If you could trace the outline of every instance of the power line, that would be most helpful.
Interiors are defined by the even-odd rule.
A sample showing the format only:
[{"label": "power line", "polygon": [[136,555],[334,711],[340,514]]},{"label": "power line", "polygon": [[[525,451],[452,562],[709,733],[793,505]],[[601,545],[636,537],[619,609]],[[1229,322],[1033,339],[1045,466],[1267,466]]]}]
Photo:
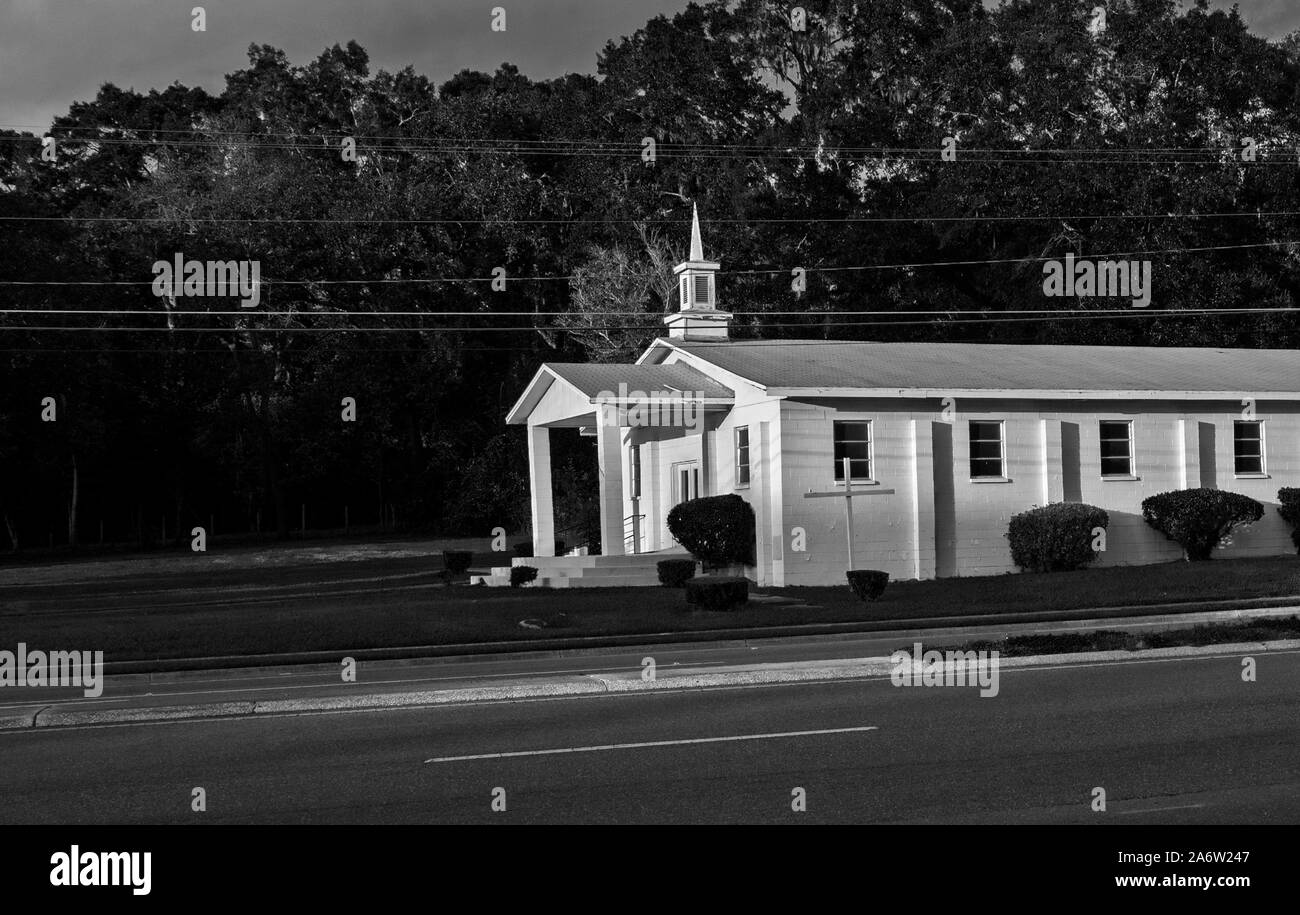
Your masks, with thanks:
[{"label": "power line", "polygon": [[[456,218],[280,217],[138,216],[7,216],[0,216],[0,222],[177,223],[233,224],[416,225],[533,225],[608,224],[612,223],[681,225],[683,219],[662,217],[639,219],[624,217],[584,218]],[[1220,218],[1252,218],[1256,219],[1300,217],[1300,210],[1272,211],[1257,210],[1198,213],[1071,214],[963,216],[767,217],[739,218],[709,218],[708,224],[847,224],[1028,222],[1047,221],[1197,219]]]},{"label": "power line", "polygon": [[[567,327],[534,325],[503,327],[268,327],[152,327],[26,326],[0,327],[0,332],[145,333],[191,333],[206,334],[229,333],[262,333],[285,334],[308,333],[434,333],[536,332],[615,331],[662,331],[662,324],[640,325],[624,325]],[[764,329],[779,328],[821,329],[851,327],[925,326],[1084,320],[1138,318],[1203,317],[1198,311],[1130,309],[1126,310],[1023,317],[962,317],[951,311],[946,318],[933,317],[923,320],[809,322],[767,322],[757,325]],[[1296,308],[1226,310],[1216,314],[1250,314],[1296,312]]]},{"label": "power line", "polygon": [[[802,269],[808,274],[962,266],[976,266],[1046,262],[1065,258],[1064,254],[992,259],[980,259],[871,265],[807,266],[767,269],[719,270],[715,274],[734,276],[790,276],[793,269]],[[450,277],[347,279],[260,279],[259,283],[267,285],[389,285],[454,283],[533,282],[571,281],[579,277],[571,274],[554,276]],[[1216,251],[1244,250],[1300,244],[1292,239],[1266,242],[1140,250],[1086,254],[1071,253],[1078,259],[1111,259],[1147,255],[1201,253]],[[0,280],[0,285],[24,287],[94,287],[153,286],[155,280]]]},{"label": "power line", "polygon": [[[237,130],[224,130],[204,125],[182,128],[141,127],[103,123],[50,126],[49,130],[88,131],[113,131],[155,133],[204,134],[241,137],[253,140],[267,137],[282,138],[351,139],[360,140],[424,139],[438,142],[553,145],[579,143],[637,148],[639,140],[601,140],[597,138],[481,137],[450,135],[438,137],[413,137],[390,134],[359,134],[336,131],[310,133],[305,130],[290,132]],[[979,151],[1016,153],[1023,152],[1098,152],[1102,153],[1123,152],[1138,154],[1157,152],[1203,152],[1235,148],[1227,145],[1167,146],[1112,146],[1093,147],[970,147]],[[671,143],[687,148],[729,149],[736,148],[759,149],[772,148],[770,145],[699,141]],[[931,151],[933,147],[878,147],[842,147],[846,149],[872,150],[886,148],[912,152]],[[0,123],[0,128],[47,130],[43,125],[33,124]],[[816,146],[806,147],[775,144],[784,148],[817,150]],[[91,137],[69,139],[94,140],[96,136]]]},{"label": "power line", "polygon": [[[180,144],[217,146],[246,145],[251,147],[282,146],[289,148],[317,149],[349,140],[381,149],[448,149],[458,151],[485,149],[507,149],[609,151],[640,155],[645,137],[615,141],[591,137],[565,138],[531,138],[360,134],[337,131],[324,133],[223,131],[206,128],[178,129],[123,127],[114,125],[56,126],[42,135],[0,137],[11,142],[40,143],[46,135],[65,142],[91,143]],[[758,153],[781,152],[807,157],[830,151],[870,156],[877,155],[940,154],[942,146],[875,145],[867,146],[773,143],[751,143],[662,140],[652,136],[657,151],[752,152]],[[974,155],[1033,155],[1056,156],[1086,154],[1129,157],[1220,155],[1238,156],[1247,147],[1224,144],[1191,146],[1009,147],[956,146],[957,151]],[[234,137],[236,141],[212,139],[162,140],[146,136],[107,135],[104,131],[134,132],[147,134],[170,133],[218,137]],[[1296,153],[1297,145],[1260,138],[1255,143],[1255,154]],[[60,134],[55,131],[96,131],[86,136]],[[284,144],[265,144],[266,139],[286,139],[292,141]]]},{"label": "power line", "polygon": [[[241,137],[253,140],[269,137],[337,140],[386,140],[421,139],[437,142],[472,144],[570,145],[584,143],[592,148],[615,147],[640,150],[640,140],[601,140],[597,138],[566,139],[562,138],[476,137],[461,135],[437,137],[413,137],[389,134],[359,134],[331,131],[326,133],[222,130],[207,126],[183,128],[135,127],[116,124],[50,126],[49,130],[112,131],[155,133],[204,134]],[[1028,147],[969,147],[974,152],[1060,154],[1081,152],[1120,153],[1143,155],[1154,153],[1211,153],[1224,151],[1239,152],[1241,148],[1225,145],[1170,146]],[[678,147],[724,150],[739,149],[762,150],[776,148],[816,152],[820,146],[792,146],[788,144],[741,144],[703,141],[681,142],[664,142],[660,144]],[[933,152],[933,146],[845,147],[839,149],[859,151]],[[43,125],[31,124],[0,123],[0,128],[32,128],[45,131]],[[88,137],[61,137],[67,139],[91,141],[103,136],[99,134]],[[1293,149],[1285,143],[1274,143],[1273,148]],[[1267,139],[1260,141],[1260,148],[1269,148]],[[147,143],[144,138],[122,138]],[[6,138],[37,140],[40,137]]]},{"label": "power line", "polygon": [[[831,158],[882,162],[893,161],[942,164],[1055,165],[1063,164],[1154,165],[1281,165],[1300,168],[1300,147],[1257,147],[1251,160],[1241,160],[1241,147],[1207,147],[1192,153],[1156,153],[1143,150],[1109,149],[1079,158],[1063,158],[1067,155],[1078,156],[1081,150],[1004,150],[955,147],[956,157],[945,161],[943,148],[843,147],[750,147],[739,145],[703,149],[668,143],[656,143],[655,159],[755,159],[767,161],[801,161],[811,158]],[[568,146],[543,147],[519,145],[494,145],[426,143],[371,144],[357,147],[358,155],[369,153],[471,153],[528,156],[613,157],[640,158],[644,149],[637,143],[585,145],[577,141],[557,141]],[[101,136],[54,138],[70,143],[161,146],[172,148],[270,150],[338,153],[338,145],[330,145],[331,138],[319,135],[318,142],[293,143],[174,140]],[[0,137],[0,142],[39,143],[40,137]]]},{"label": "power line", "polygon": [[[93,309],[0,308],[0,314],[139,316],[223,316],[323,318],[364,317],[384,318],[407,317],[434,318],[469,317],[484,318],[618,316],[645,318],[647,313],[610,310],[576,311],[508,311],[504,312],[464,311],[316,311],[218,310]],[[904,314],[915,315],[954,315],[962,312],[950,308],[922,310],[765,310],[745,313],[754,316],[878,316]],[[1092,315],[1128,313],[1132,308],[1045,308],[1041,309],[996,309],[1001,314],[1046,315],[1079,313]],[[1296,307],[1262,306],[1252,308],[1214,307],[1179,309],[1180,313],[1219,314],[1297,311]],[[664,312],[664,316],[678,312]]]}]

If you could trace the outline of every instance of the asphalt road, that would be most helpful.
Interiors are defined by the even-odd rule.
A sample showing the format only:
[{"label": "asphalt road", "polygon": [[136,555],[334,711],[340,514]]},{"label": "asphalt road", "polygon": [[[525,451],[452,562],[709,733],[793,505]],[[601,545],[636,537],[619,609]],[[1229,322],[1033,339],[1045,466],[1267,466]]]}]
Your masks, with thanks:
[{"label": "asphalt road", "polygon": [[[982,699],[974,688],[896,688],[886,679],[795,685],[686,690],[401,710],[0,732],[0,823],[215,823],[725,822],[1300,823],[1300,651],[1258,655],[1258,681],[1242,682],[1240,657],[1186,658],[1002,670],[999,695]],[[194,787],[206,789],[207,812],[190,810]],[[1104,814],[1089,806],[1096,786],[1108,793]],[[806,790],[807,812],[790,809],[795,787]],[[491,810],[495,788],[505,791],[506,810]]]}]

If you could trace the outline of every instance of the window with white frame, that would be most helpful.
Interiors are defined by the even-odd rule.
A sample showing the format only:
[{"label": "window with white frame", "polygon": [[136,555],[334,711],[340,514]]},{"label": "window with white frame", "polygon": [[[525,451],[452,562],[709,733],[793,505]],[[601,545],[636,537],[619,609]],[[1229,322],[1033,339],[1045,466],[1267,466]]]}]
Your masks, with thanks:
[{"label": "window with white frame", "polygon": [[852,480],[872,480],[872,423],[868,420],[861,421],[837,421],[833,423],[834,461],[834,480],[843,482],[844,474],[843,460],[848,457],[850,464],[849,470]]},{"label": "window with white frame", "polygon": [[740,488],[750,486],[750,452],[749,431],[747,426],[740,426],[735,429],[735,487]]},{"label": "window with white frame", "polygon": [[1133,458],[1132,421],[1099,421],[1100,441],[1100,469],[1102,477],[1133,477]]},{"label": "window with white frame", "polygon": [[1004,442],[1004,425],[1002,421],[969,421],[970,455],[969,462],[971,479],[1005,479]]},{"label": "window with white frame", "polygon": [[640,445],[634,445],[629,449],[630,473],[630,498],[638,500],[641,496],[641,482],[640,449]]},{"label": "window with white frame", "polygon": [[1266,473],[1264,426],[1263,421],[1234,421],[1234,470],[1236,474],[1262,474]]}]

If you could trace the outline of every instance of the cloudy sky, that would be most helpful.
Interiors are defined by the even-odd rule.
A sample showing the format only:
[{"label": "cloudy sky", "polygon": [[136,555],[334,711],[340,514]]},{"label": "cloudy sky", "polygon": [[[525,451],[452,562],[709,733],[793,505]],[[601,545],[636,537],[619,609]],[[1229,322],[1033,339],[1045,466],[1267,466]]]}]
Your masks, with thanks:
[{"label": "cloudy sky", "polygon": [[[0,126],[41,132],[75,100],[89,99],[104,81],[145,92],[177,81],[219,92],[226,74],[243,66],[249,43],[270,44],[284,49],[294,63],[304,63],[330,45],[356,39],[370,54],[373,68],[395,70],[409,64],[438,83],[464,67],[492,71],[504,60],[517,64],[526,75],[540,79],[572,71],[593,72],[597,53],[608,39],[631,33],[655,14],[680,10],[687,0],[226,0],[207,4],[207,33],[192,32],[190,11],[200,0],[0,0]],[[1300,27],[1300,0],[1238,0],[1243,15],[1257,33],[1277,38]],[[508,9],[507,31],[494,33],[489,28],[491,7],[501,5]],[[1228,0],[1212,0],[1212,6],[1230,7]]]}]

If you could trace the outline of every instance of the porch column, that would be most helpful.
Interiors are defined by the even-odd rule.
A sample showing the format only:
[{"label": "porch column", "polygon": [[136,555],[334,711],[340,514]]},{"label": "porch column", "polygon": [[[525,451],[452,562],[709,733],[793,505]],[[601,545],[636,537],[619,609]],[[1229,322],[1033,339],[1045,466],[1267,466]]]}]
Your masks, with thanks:
[{"label": "porch column", "polygon": [[782,457],[780,436],[781,432],[780,422],[764,421],[759,423],[759,448],[762,463],[761,470],[767,501],[767,515],[770,526],[767,530],[760,530],[758,536],[768,537],[770,546],[769,555],[770,576],[768,584],[777,587],[785,587],[784,557],[786,546]]},{"label": "porch column", "polygon": [[618,411],[616,406],[601,405],[597,407],[597,425],[596,429],[600,488],[601,546],[603,555],[624,555],[623,474],[622,446],[621,442],[622,430],[618,422]]},{"label": "porch column", "polygon": [[646,517],[644,521],[648,529],[647,549],[651,552],[666,548],[667,544],[663,532],[666,514],[664,492],[664,483],[665,475],[661,472],[660,443],[655,440],[644,444],[642,450],[642,481],[643,493],[649,492],[648,507],[645,511]]},{"label": "porch column", "polygon": [[549,428],[529,423],[527,427],[530,477],[531,510],[534,556],[554,556],[555,531],[554,524]]},{"label": "porch column", "polygon": [[698,435],[698,448],[697,457],[700,474],[698,497],[714,496],[712,476],[710,465],[710,455],[708,449],[708,436],[707,427],[702,421]]}]

